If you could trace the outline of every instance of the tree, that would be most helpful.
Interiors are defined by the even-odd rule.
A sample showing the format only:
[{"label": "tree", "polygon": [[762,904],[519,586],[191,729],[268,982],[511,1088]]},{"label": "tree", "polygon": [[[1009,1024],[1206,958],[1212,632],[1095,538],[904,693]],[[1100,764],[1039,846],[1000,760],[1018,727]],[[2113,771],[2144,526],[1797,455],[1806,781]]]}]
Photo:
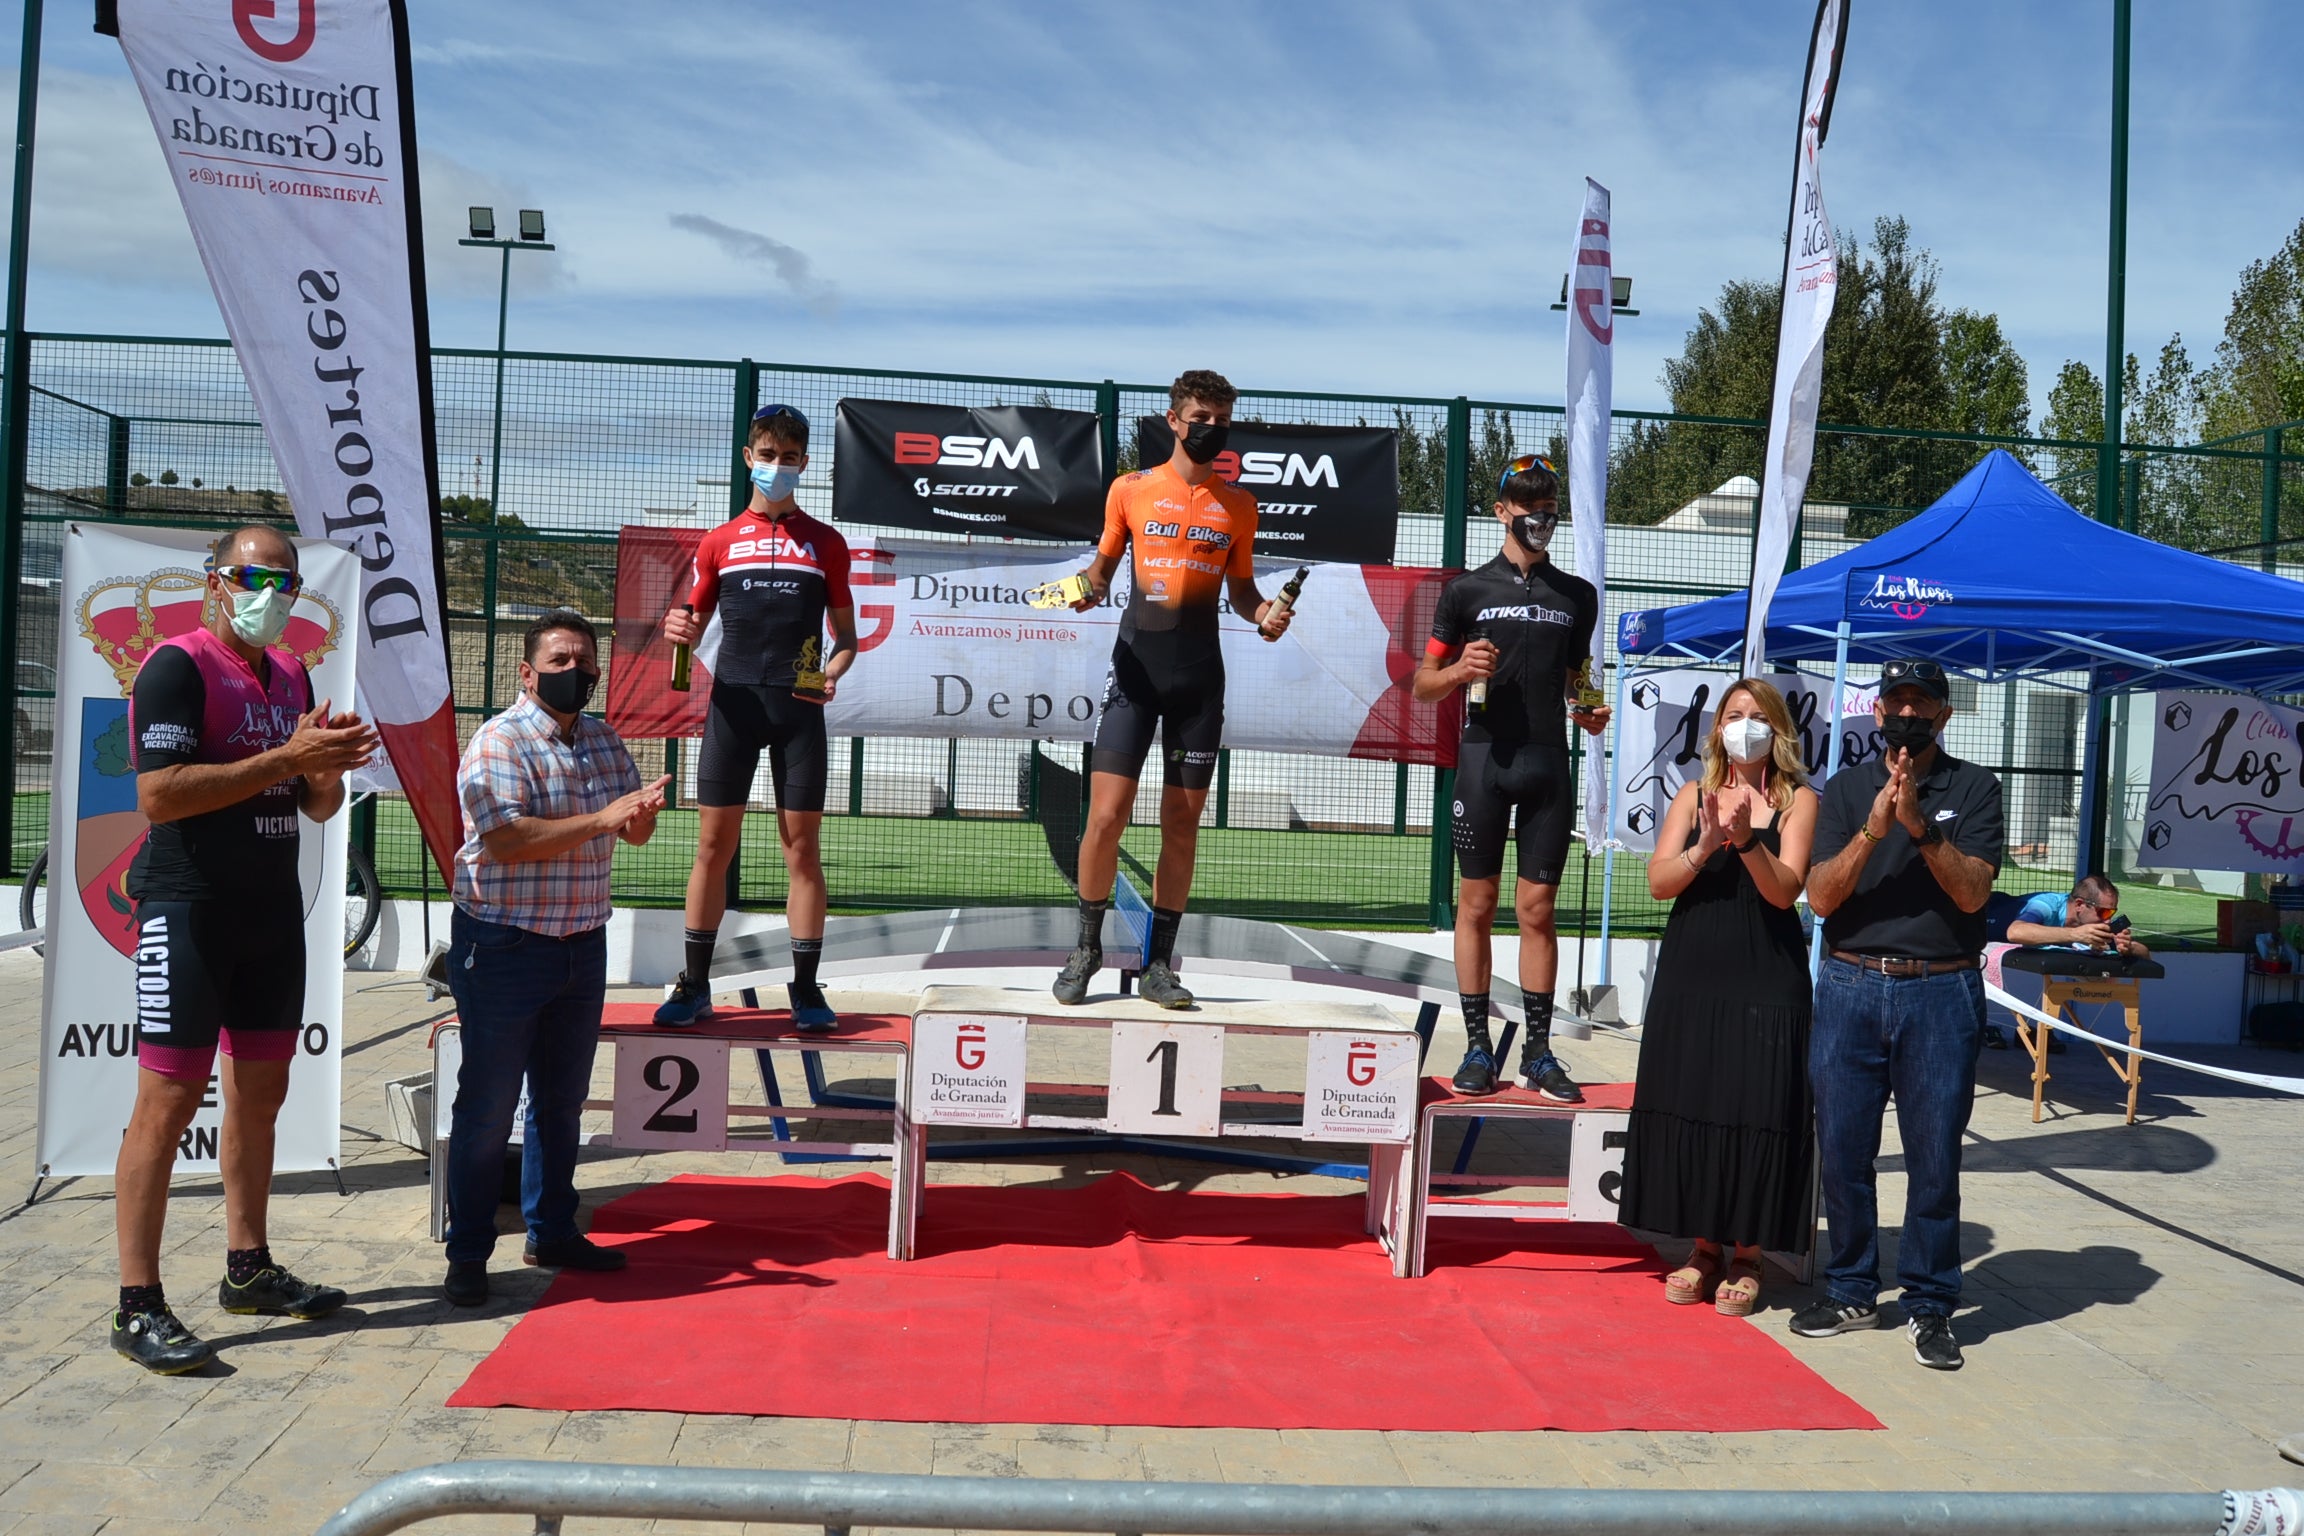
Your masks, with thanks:
[{"label": "tree", "polygon": [[2206,381],[2205,426],[2210,436],[2224,436],[2304,420],[2304,219],[2273,256],[2244,267],[2227,316],[2217,363]]},{"label": "tree", "polygon": [[159,483],[164,486],[173,486],[179,483],[179,478],[176,472],[172,468],[163,470],[159,477]]},{"label": "tree", "polygon": [[[1876,220],[1869,248],[1844,240],[1837,262],[1838,293],[1826,333],[1819,424],[2024,436],[2029,422],[2027,371],[1992,314],[1944,307],[1938,300],[1939,265],[1900,217]],[[1713,309],[1701,311],[1680,356],[1667,362],[1662,376],[1676,414],[1765,421],[1769,412],[1781,284],[1771,280],[1732,280]],[[1850,532],[1865,537],[1927,505],[1971,466],[1980,452],[1971,445],[1820,431],[1806,498],[1851,505]],[[1765,428],[1672,422],[1635,427],[1611,470],[1611,498],[1621,519],[1652,524],[1737,474],[1759,476]]]}]

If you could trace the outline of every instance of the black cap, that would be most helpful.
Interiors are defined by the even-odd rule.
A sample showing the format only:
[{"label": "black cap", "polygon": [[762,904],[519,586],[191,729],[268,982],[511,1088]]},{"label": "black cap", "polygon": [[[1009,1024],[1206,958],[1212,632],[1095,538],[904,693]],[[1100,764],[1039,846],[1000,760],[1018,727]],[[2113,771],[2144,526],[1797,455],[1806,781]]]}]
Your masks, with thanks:
[{"label": "black cap", "polygon": [[1950,690],[1946,674],[1937,662],[1927,659],[1899,659],[1887,663],[1881,674],[1878,691],[1883,698],[1892,690],[1901,686],[1916,686],[1941,703],[1950,703]]}]

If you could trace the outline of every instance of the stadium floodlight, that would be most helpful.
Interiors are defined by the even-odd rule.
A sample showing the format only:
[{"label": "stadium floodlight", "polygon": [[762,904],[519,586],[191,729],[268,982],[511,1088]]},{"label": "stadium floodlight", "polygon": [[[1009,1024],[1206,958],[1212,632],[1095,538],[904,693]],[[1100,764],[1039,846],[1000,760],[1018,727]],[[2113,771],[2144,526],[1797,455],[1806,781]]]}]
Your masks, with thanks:
[{"label": "stadium floodlight", "polygon": [[542,242],[545,238],[545,220],[543,212],[537,209],[523,209],[518,212],[519,239],[529,242]]},{"label": "stadium floodlight", "polygon": [[[1633,280],[1629,277],[1611,275],[1611,310],[1614,315],[1637,316],[1639,311],[1630,307]],[[1561,283],[1559,300],[1548,307],[1554,311],[1564,311],[1567,307],[1570,276],[1564,273]]]},{"label": "stadium floodlight", "polygon": [[479,241],[491,241],[495,239],[495,218],[493,207],[471,206],[468,210],[470,238]]}]

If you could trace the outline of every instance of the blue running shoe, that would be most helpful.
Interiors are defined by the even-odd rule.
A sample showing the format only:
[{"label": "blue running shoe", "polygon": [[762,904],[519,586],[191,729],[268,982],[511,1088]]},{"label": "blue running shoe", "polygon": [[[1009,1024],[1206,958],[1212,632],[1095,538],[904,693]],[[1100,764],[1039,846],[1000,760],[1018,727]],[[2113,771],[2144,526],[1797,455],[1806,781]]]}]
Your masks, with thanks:
[{"label": "blue running shoe", "polygon": [[1467,1052],[1451,1084],[1456,1093],[1468,1096],[1485,1096],[1497,1091],[1496,1065],[1493,1057],[1488,1051],[1475,1047]]},{"label": "blue running shoe", "polygon": [[713,1013],[712,1000],[708,982],[693,981],[683,972],[677,980],[671,996],[659,1008],[654,1016],[654,1023],[659,1026],[673,1028],[692,1027],[710,1018]]},{"label": "blue running shoe", "polygon": [[1574,1104],[1583,1102],[1585,1097],[1581,1089],[1569,1076],[1562,1062],[1547,1051],[1523,1066],[1525,1086],[1543,1098],[1554,1102]]},{"label": "blue running shoe", "polygon": [[804,987],[796,983],[786,983],[794,1029],[805,1034],[830,1034],[837,1029],[839,1020],[820,987],[812,985]]}]

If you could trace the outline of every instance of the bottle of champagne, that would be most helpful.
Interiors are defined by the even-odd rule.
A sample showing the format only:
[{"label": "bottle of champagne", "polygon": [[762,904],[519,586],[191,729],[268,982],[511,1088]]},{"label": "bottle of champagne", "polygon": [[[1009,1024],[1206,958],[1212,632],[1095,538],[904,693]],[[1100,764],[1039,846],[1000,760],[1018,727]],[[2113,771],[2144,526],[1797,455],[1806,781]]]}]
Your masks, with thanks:
[{"label": "bottle of champagne", "polygon": [[[1270,618],[1277,618],[1291,612],[1308,575],[1309,566],[1300,566],[1298,570],[1281,589],[1272,602]],[[1268,642],[1278,640],[1278,635],[1267,632],[1263,636]]]},{"label": "bottle of champagne", "polygon": [[673,647],[669,687],[674,691],[686,693],[691,690],[692,647],[688,644],[675,643]]}]

